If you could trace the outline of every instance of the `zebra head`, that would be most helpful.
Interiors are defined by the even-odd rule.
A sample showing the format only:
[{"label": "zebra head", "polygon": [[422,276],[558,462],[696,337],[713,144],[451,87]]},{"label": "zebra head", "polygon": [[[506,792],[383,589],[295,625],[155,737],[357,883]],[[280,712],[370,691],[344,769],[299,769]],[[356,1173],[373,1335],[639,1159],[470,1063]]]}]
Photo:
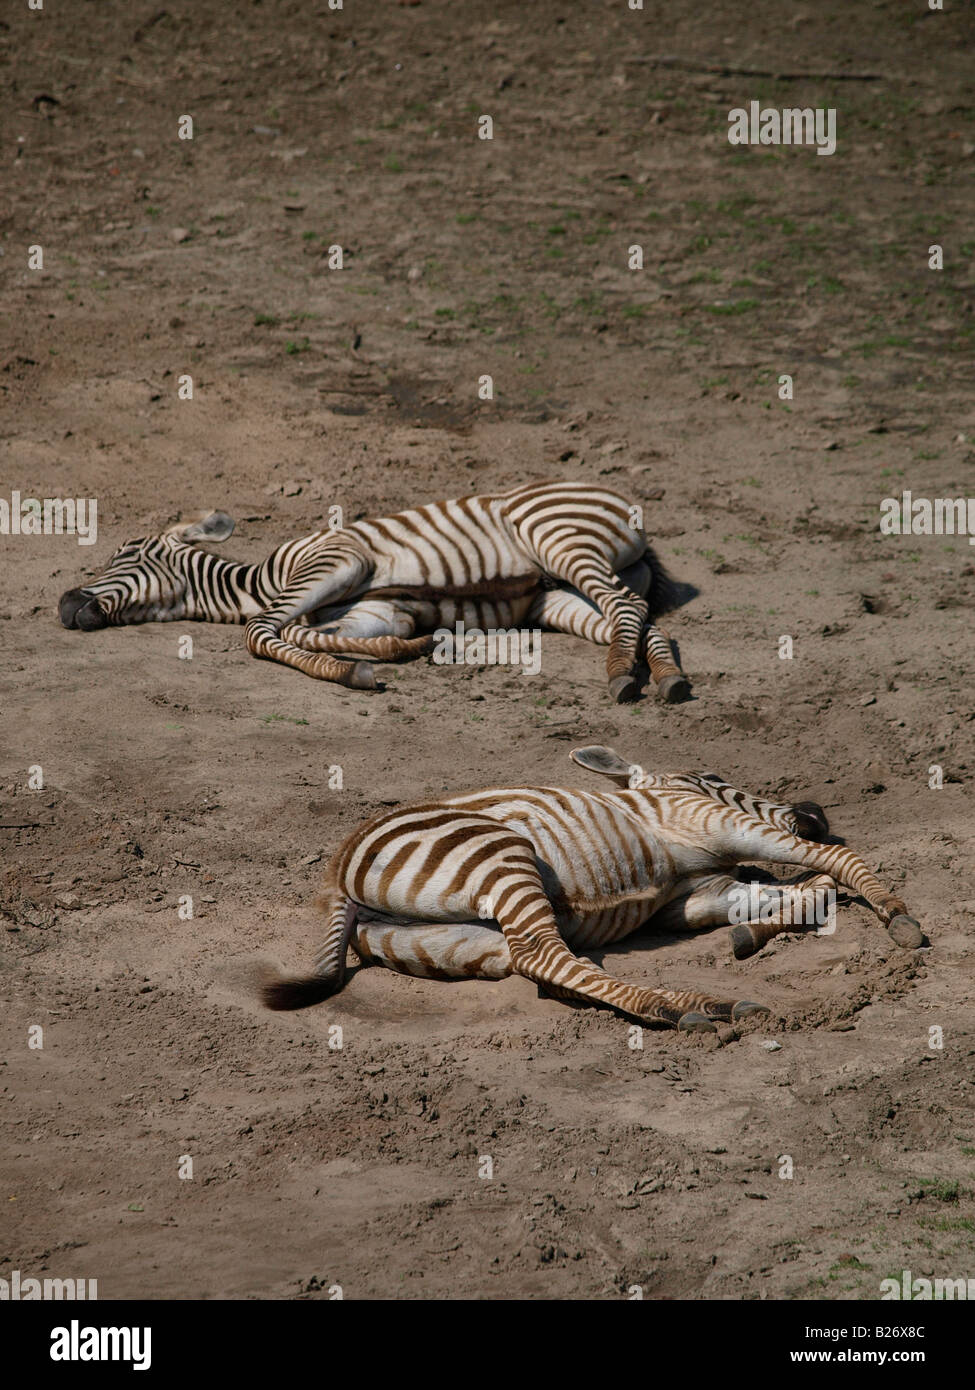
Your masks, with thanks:
[{"label": "zebra head", "polygon": [[592,746],[571,751],[570,757],[578,764],[609,778],[621,786],[641,790],[668,789],[696,791],[733,808],[738,808],[776,827],[805,839],[826,843],[831,838],[827,818],[822,807],[814,802],[803,802],[787,805],[771,802],[737,790],[716,774],[709,772],[694,773],[648,774],[638,765],[628,763],[613,750],[602,746]]},{"label": "zebra head", "polygon": [[159,535],[130,540],[117,549],[103,572],[84,585],[64,592],[59,602],[59,616],[64,628],[91,631],[109,626],[192,617],[195,571],[205,553],[197,549],[197,543],[221,541],[231,536],[235,521],[225,513],[216,511],[189,525],[179,523]]}]

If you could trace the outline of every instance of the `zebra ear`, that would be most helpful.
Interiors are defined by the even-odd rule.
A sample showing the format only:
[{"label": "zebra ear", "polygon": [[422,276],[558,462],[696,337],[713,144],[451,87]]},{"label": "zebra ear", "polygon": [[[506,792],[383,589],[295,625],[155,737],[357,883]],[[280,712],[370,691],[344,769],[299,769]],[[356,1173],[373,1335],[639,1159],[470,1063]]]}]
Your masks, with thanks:
[{"label": "zebra ear", "polygon": [[633,766],[628,763],[613,750],[604,746],[594,745],[570,751],[570,757],[575,763],[589,770],[611,778],[619,784],[628,786]]},{"label": "zebra ear", "polygon": [[173,528],[170,534],[175,534],[183,543],[204,542],[220,542],[229,538],[235,528],[235,522],[226,512],[214,511],[197,521],[185,526],[179,525]]}]

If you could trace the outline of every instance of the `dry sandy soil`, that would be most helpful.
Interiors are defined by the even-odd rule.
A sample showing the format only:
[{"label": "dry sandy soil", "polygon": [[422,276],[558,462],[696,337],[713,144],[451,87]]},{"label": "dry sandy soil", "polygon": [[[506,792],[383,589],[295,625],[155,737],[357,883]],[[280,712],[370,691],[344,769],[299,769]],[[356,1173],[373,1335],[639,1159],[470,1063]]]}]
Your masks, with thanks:
[{"label": "dry sandy soil", "polygon": [[[636,1284],[651,1298],[868,1298],[888,1274],[974,1275],[972,661],[975,555],[964,537],[881,537],[882,497],[974,493],[971,10],[831,1],[750,10],[731,4],[417,3],[99,3],[7,8],[3,22],[2,495],[97,497],[99,539],[2,537],[3,1173],[0,1271],[98,1278],[101,1298],[136,1297],[351,1298],[621,1298]],[[835,936],[784,936],[751,961],[734,963],[725,930],[684,938],[641,933],[604,957],[619,977],[765,1000],[773,1016],[718,1039],[649,1032],[636,1052],[621,1018],[543,998],[525,980],[447,985],[362,969],[330,1003],[295,1016],[263,1013],[244,986],[240,965],[262,956],[304,965],[320,930],[314,904],[323,858],[359,820],[397,802],[494,783],[597,783],[567,761],[570,747],[604,741],[650,770],[711,767],[747,789],[816,800],[922,921],[931,946],[902,952],[861,905],[844,907]],[[549,476],[599,480],[647,504],[647,527],[674,576],[700,591],[671,620],[695,693],[683,706],[609,704],[602,652],[570,637],[547,636],[538,677],[500,668],[384,667],[382,692],[357,695],[247,657],[239,629],[156,625],[87,635],[59,628],[56,601],[128,538],[216,506],[238,519],[227,553],[248,560],[317,527],[335,502],[352,518]],[[838,152],[730,146],[727,111],[750,102],[837,108]],[[494,141],[475,139],[480,113],[494,116]],[[794,400],[778,400],[778,374],[794,375]],[[177,400],[179,374],[193,374],[194,400]],[[477,400],[481,374],[494,376],[496,400]],[[645,246],[645,269],[627,270],[630,245]],[[195,658],[179,660],[177,639],[191,630]],[[944,245],[944,270],[928,269],[930,244]]]}]

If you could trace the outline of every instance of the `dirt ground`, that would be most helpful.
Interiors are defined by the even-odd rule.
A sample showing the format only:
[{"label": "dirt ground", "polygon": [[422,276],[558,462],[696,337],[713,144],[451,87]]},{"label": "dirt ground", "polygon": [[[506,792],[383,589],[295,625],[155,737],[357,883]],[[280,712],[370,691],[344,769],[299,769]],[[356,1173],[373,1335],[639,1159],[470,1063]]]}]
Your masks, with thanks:
[{"label": "dirt ground", "polygon": [[[971,10],[829,1],[758,9],[731,4],[414,3],[76,3],[4,12],[0,495],[97,497],[99,538],[2,536],[2,1167],[0,1273],[96,1278],[102,1298],[391,1298],[663,1298],[869,1298],[887,1275],[975,1276],[972,778],[974,553],[964,537],[880,536],[882,498],[974,494]],[[324,859],[356,822],[390,805],[486,784],[598,784],[567,760],[571,747],[599,741],[652,770],[711,768],[748,790],[814,800],[921,920],[931,946],[902,952],[862,905],[843,908],[835,936],[783,936],[749,962],[734,962],[725,929],[686,938],[642,932],[604,956],[622,979],[762,999],[774,1014],[723,1039],[650,1032],[635,1051],[624,1019],[544,998],[525,980],[447,985],[361,969],[333,1001],[293,1016],[264,1013],[245,987],[242,967],[260,957],[305,966],[321,928],[314,902]],[[351,518],[548,477],[593,479],[646,504],[648,529],[673,575],[700,592],[670,620],[695,691],[686,705],[609,703],[602,650],[547,635],[537,677],[504,668],[382,667],[383,691],[354,694],[246,656],[240,629],[164,624],[86,634],[60,628],[56,600],[130,538],[215,507],[238,520],[224,553],[250,561],[320,525],[334,503]],[[837,151],[729,145],[727,111],[749,104],[835,107]],[[494,140],[477,139],[479,115],[493,115]],[[779,400],[779,374],[794,376],[794,400]]]}]

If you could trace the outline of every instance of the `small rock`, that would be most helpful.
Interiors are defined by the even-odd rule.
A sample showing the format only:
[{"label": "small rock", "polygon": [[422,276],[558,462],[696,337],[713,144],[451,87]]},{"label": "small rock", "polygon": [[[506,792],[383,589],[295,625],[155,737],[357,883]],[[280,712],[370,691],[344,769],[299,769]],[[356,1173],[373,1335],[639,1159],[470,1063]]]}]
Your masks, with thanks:
[{"label": "small rock", "polygon": [[769,1052],[775,1052],[782,1049],[782,1044],[775,1040],[765,1040],[760,1043],[761,1048]]},{"label": "small rock", "polygon": [[188,229],[181,227],[175,227],[170,230],[169,235],[170,239],[175,243],[182,243],[189,239],[190,233]]}]

